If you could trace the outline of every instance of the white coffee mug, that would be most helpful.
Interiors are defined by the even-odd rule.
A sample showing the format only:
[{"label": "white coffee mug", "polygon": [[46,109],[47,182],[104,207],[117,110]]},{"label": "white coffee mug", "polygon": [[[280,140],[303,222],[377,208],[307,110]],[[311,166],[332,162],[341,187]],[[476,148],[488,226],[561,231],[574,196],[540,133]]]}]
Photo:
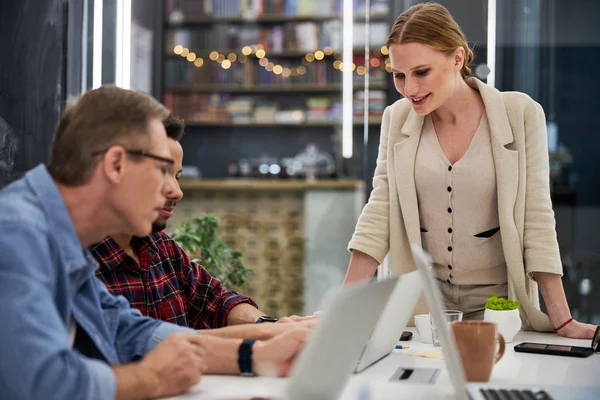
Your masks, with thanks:
[{"label": "white coffee mug", "polygon": [[429,314],[419,314],[414,316],[414,320],[415,326],[418,332],[421,343],[432,344],[432,336],[430,324],[430,318]]}]

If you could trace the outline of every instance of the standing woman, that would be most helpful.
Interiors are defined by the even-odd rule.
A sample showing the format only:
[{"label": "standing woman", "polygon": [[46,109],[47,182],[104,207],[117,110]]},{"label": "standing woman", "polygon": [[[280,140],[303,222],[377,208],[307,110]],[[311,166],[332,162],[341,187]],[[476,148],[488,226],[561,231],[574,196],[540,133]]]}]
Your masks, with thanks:
[{"label": "standing woman", "polygon": [[[469,65],[474,57],[460,28],[444,6],[434,3],[414,5],[398,17],[393,26],[387,42],[395,87],[404,98],[387,107],[383,115],[379,153],[370,198],[361,215],[348,247],[352,253],[345,284],[371,278],[389,250],[392,273],[401,274],[415,269],[410,247],[412,243],[420,244],[433,256],[434,268],[447,308],[463,310],[465,319],[482,319],[486,298],[494,294],[520,299],[523,324],[537,331],[557,331],[558,335],[576,338],[592,338],[596,327],[572,320],[561,281],[562,269],[549,190],[549,165],[545,119],[542,107],[525,94],[514,92],[501,92],[472,77]],[[547,307],[549,315],[542,313],[539,308],[538,286]]]}]

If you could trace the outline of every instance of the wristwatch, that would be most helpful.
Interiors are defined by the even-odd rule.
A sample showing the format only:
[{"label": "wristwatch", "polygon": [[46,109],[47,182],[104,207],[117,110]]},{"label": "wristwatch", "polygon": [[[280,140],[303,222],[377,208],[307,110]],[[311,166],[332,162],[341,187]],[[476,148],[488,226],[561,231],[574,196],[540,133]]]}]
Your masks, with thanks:
[{"label": "wristwatch", "polygon": [[260,316],[256,322],[256,323],[271,322],[276,322],[280,319],[278,317],[268,316]]},{"label": "wristwatch", "polygon": [[240,345],[238,352],[238,364],[241,377],[242,376],[255,376],[253,370],[252,353],[252,349],[255,339],[244,339]]}]

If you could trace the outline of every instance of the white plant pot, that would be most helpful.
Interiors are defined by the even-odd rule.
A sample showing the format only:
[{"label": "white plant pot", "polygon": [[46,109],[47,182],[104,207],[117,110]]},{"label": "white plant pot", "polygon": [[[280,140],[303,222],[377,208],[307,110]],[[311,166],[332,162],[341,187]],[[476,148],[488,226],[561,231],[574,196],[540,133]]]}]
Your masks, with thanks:
[{"label": "white plant pot", "polygon": [[497,325],[497,330],[504,338],[507,343],[513,342],[514,337],[519,330],[521,329],[522,323],[518,309],[502,311],[492,310],[486,308],[484,312],[484,321],[495,322]]}]

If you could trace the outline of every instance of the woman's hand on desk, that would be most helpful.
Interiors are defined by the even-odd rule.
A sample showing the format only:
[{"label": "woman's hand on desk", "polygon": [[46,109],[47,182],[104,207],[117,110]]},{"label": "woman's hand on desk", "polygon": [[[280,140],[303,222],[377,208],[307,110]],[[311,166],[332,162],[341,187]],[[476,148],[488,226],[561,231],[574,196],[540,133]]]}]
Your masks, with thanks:
[{"label": "woman's hand on desk", "polygon": [[573,320],[565,326],[556,332],[559,336],[563,336],[568,338],[579,339],[592,339],[596,329],[596,326],[591,324],[581,323],[575,320]]}]

